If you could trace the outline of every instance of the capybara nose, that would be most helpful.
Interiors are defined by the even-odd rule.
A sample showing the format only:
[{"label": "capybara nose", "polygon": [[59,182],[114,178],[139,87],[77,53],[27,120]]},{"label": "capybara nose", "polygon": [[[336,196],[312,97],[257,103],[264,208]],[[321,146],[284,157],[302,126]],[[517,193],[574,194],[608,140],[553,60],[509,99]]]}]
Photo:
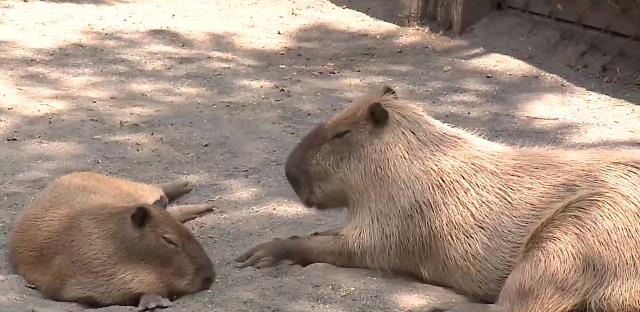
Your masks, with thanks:
[{"label": "capybara nose", "polygon": [[203,290],[210,289],[215,279],[215,273],[212,274],[212,275],[202,278],[201,283],[201,289]]},{"label": "capybara nose", "polygon": [[289,161],[288,161],[285,166],[285,174],[286,178],[293,189],[297,194],[299,194],[299,190],[301,183],[301,181],[294,166],[293,162]]},{"label": "capybara nose", "polygon": [[209,289],[215,280],[216,276],[216,272],[215,267],[210,258],[206,257],[204,263],[200,267],[197,276],[201,277],[200,280],[200,289],[203,290]]}]

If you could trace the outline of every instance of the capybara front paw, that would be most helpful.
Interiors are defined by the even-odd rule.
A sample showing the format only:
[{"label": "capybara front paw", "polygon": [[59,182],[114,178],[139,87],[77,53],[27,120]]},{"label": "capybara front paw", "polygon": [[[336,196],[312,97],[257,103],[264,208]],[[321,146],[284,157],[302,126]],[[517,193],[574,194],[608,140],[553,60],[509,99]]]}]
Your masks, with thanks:
[{"label": "capybara front paw", "polygon": [[35,285],[28,282],[25,282],[24,286],[27,288],[32,289],[37,289],[37,287]]},{"label": "capybara front paw", "polygon": [[274,266],[281,261],[286,259],[289,252],[287,244],[286,245],[287,240],[275,239],[269,242],[262,243],[254,247],[235,259],[236,262],[242,262],[235,267],[237,268],[244,268],[248,266],[252,266],[256,268],[265,268]]},{"label": "capybara front paw", "polygon": [[170,300],[161,296],[153,294],[144,294],[140,299],[138,307],[138,311],[150,311],[156,309],[168,308],[172,305]]}]

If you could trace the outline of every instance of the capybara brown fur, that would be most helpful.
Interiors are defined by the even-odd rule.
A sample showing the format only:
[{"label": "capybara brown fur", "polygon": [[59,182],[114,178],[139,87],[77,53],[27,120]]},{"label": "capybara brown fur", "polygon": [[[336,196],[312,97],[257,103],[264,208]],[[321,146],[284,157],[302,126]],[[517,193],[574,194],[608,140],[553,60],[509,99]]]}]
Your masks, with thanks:
[{"label": "capybara brown fur", "polygon": [[167,206],[170,201],[192,190],[187,183],[178,181],[159,185],[150,185],[91,172],[76,172],[56,178],[27,206],[15,222],[10,239],[10,260],[15,269],[28,282],[52,300],[77,302],[94,307],[113,305],[138,305],[142,309],[170,306],[170,299],[210,288],[215,278],[214,266],[210,258],[183,222],[212,209],[211,205]]},{"label": "capybara brown fur", "polygon": [[640,153],[636,151],[527,147],[516,147],[489,141],[469,132],[449,126],[427,115],[416,103],[400,100],[393,89],[385,85],[380,91],[365,94],[306,135],[290,154],[285,165],[285,174],[291,186],[306,206],[320,208],[348,207],[347,223],[341,230],[265,242],[249,250],[238,258],[240,266],[269,267],[286,258],[302,265],[323,262],[345,267],[360,267],[414,275],[426,282],[446,286],[468,296],[474,303],[453,308],[465,311],[496,310],[513,312],[640,311]]}]

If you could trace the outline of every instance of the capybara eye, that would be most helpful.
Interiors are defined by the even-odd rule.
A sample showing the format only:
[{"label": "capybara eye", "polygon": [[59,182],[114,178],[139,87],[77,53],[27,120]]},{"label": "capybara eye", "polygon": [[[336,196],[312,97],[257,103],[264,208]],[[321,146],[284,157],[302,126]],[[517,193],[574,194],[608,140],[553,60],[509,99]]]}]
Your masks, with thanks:
[{"label": "capybara eye", "polygon": [[178,247],[178,245],[175,240],[175,238],[171,235],[163,235],[162,237],[163,241],[172,247]]},{"label": "capybara eye", "polygon": [[339,132],[335,134],[332,138],[333,139],[338,139],[343,137],[348,134],[351,130],[345,130],[340,132]]}]

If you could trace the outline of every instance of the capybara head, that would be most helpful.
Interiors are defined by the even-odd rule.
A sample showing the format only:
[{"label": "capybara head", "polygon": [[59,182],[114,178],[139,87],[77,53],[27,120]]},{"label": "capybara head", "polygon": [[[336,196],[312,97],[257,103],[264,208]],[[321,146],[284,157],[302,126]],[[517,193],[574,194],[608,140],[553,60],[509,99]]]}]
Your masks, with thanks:
[{"label": "capybara head", "polygon": [[142,264],[152,266],[149,271],[162,275],[161,281],[167,286],[167,297],[172,298],[199,291],[209,289],[215,279],[215,270],[212,262],[200,244],[186,226],[179,222],[165,210],[145,205],[140,205],[128,210],[129,226],[123,231],[129,233],[129,241],[124,243],[127,247],[128,257],[132,260],[137,260]]},{"label": "capybara head", "polygon": [[380,155],[381,144],[380,140],[388,130],[393,117],[386,106],[391,105],[397,98],[395,91],[389,86],[384,85],[379,91],[364,95],[359,98],[329,119],[319,125],[305,136],[291,152],[285,164],[285,174],[288,181],[305,206],[321,209],[343,207],[348,206],[352,191],[358,190],[365,186],[355,185],[360,183],[364,184],[369,177],[373,177],[366,162],[386,160],[376,159],[374,154]]}]

